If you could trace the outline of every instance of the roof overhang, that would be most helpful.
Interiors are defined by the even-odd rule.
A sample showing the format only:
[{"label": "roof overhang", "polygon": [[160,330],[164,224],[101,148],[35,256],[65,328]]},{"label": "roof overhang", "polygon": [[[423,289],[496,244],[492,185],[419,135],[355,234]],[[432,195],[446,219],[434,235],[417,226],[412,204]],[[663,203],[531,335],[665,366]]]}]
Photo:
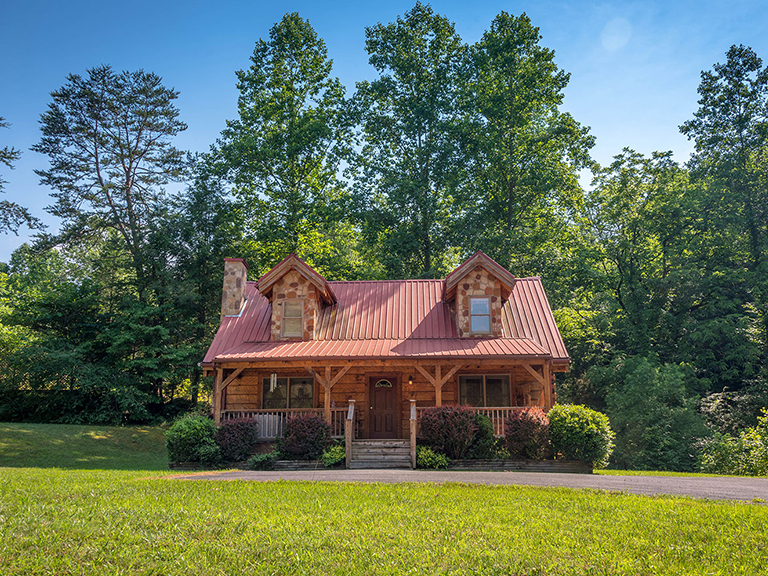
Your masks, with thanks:
[{"label": "roof overhang", "polygon": [[272,289],[279,279],[283,277],[292,270],[294,270],[316,287],[323,301],[329,304],[334,304],[337,300],[330,285],[323,276],[319,274],[295,254],[291,254],[276,265],[258,280],[258,289],[260,293],[271,300]]},{"label": "roof overhang", "polygon": [[466,276],[478,267],[484,268],[489,273],[499,280],[501,287],[503,300],[507,300],[515,283],[515,277],[508,271],[488,256],[481,251],[478,251],[445,277],[445,299],[449,301],[455,298],[460,283]]}]

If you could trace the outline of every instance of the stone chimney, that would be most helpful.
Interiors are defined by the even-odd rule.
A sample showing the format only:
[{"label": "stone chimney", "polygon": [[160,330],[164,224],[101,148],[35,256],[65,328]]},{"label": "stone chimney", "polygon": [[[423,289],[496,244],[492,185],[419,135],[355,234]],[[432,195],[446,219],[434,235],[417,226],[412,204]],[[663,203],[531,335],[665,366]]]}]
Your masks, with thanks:
[{"label": "stone chimney", "polygon": [[241,258],[225,258],[222,300],[221,311],[221,320],[226,316],[235,316],[241,313],[245,299],[247,275],[248,266],[245,260]]}]

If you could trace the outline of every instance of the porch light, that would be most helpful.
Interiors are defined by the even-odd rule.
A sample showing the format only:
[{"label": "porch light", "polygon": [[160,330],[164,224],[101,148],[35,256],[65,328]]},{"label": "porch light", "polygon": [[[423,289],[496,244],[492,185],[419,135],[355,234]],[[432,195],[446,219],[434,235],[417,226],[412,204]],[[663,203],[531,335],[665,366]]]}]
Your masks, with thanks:
[{"label": "porch light", "polygon": [[409,386],[411,386],[413,383],[413,376],[409,374],[408,381]]}]

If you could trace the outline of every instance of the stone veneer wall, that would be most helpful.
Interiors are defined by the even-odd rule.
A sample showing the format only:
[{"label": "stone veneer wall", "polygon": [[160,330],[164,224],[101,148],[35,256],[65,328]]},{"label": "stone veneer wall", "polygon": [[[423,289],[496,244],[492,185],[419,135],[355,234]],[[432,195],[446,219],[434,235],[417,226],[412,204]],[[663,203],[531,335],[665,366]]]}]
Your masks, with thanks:
[{"label": "stone veneer wall", "polygon": [[[319,297],[315,286],[295,270],[291,270],[275,283],[272,289],[273,296],[272,301],[272,314],[271,335],[273,340],[313,340],[315,325],[319,315],[320,308]],[[303,338],[294,337],[288,338],[282,336],[282,314],[283,308],[282,303],[288,299],[303,299]]]},{"label": "stone veneer wall", "polygon": [[242,308],[245,298],[247,275],[247,265],[243,259],[225,259],[221,312],[221,316],[231,316],[239,314]]},{"label": "stone veneer wall", "polygon": [[501,285],[497,278],[478,265],[474,270],[465,275],[458,283],[456,299],[456,313],[459,336],[463,337],[474,336],[470,331],[470,318],[469,297],[486,296],[490,298],[491,324],[491,332],[493,337],[502,337],[502,323],[501,318],[502,312]]}]

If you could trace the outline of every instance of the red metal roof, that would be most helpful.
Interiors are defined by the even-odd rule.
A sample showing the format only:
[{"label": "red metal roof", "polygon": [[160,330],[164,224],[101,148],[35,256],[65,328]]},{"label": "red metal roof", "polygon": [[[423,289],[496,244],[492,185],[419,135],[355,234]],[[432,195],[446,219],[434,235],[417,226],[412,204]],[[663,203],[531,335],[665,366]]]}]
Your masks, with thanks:
[{"label": "red metal roof", "polygon": [[500,357],[550,357],[556,362],[568,362],[568,356],[539,278],[517,278],[503,313],[503,338],[487,339],[459,338],[450,306],[444,299],[445,280],[417,280],[328,282],[337,298],[336,304],[324,306],[316,323],[315,341],[270,341],[271,303],[259,292],[255,281],[246,284],[246,303],[239,317],[225,317],[202,363],[210,366],[215,360],[336,358],[367,358],[469,356]]},{"label": "red metal roof", "polygon": [[459,339],[421,339],[415,338],[406,340],[400,339],[355,340],[324,340],[277,342],[257,342],[245,343],[216,357],[216,361],[273,360],[350,359],[436,358],[461,358],[481,356],[485,358],[549,358],[549,353],[531,340],[519,338]]}]

